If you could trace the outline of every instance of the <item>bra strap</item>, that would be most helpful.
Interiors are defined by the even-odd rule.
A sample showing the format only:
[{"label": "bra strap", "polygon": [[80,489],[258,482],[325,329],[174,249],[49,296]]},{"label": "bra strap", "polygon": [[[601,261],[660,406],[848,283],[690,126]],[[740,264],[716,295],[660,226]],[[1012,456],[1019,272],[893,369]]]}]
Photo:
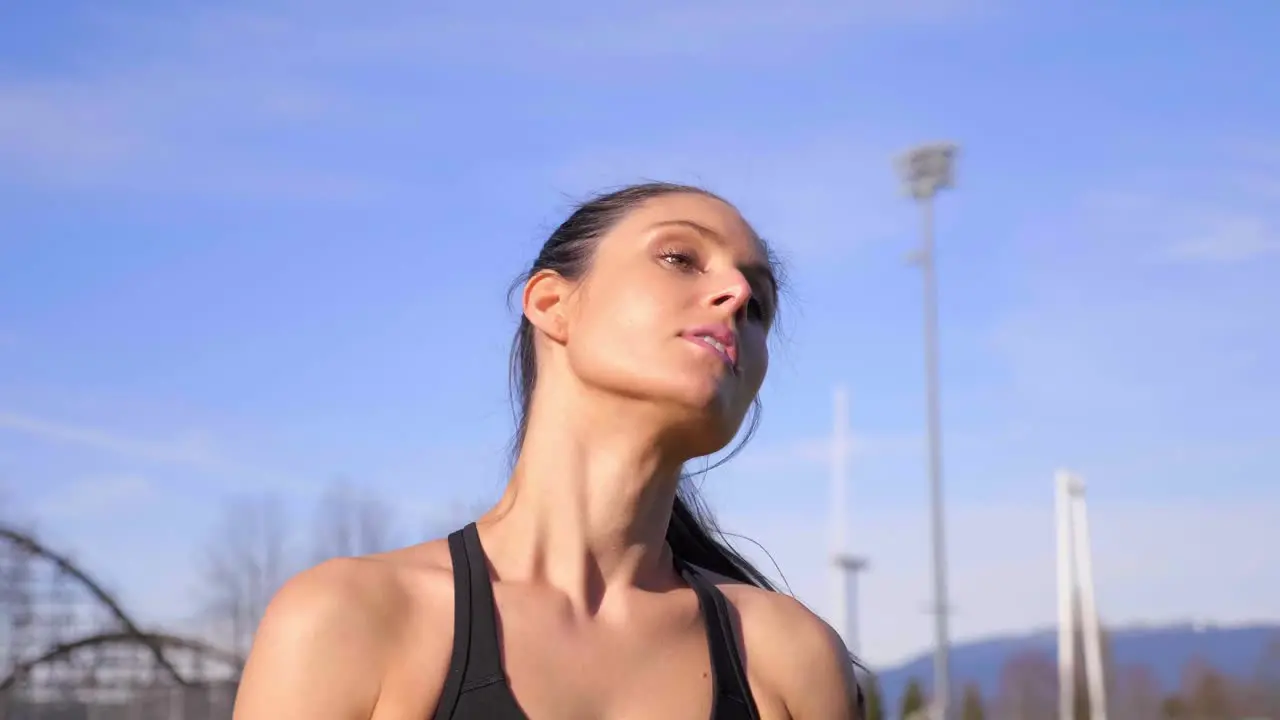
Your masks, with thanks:
[{"label": "bra strap", "polygon": [[448,536],[454,583],[454,636],[451,662],[434,716],[435,720],[448,720],[452,715],[462,694],[480,687],[504,681],[491,580],[475,524],[471,523]]},{"label": "bra strap", "polygon": [[745,709],[750,720],[758,720],[759,715],[746,678],[745,668],[731,623],[731,612],[725,595],[698,570],[682,563],[681,575],[696,593],[704,619],[712,668],[712,680],[716,691],[712,711],[712,717],[719,717],[719,702],[724,699],[739,705]]},{"label": "bra strap", "polygon": [[450,534],[447,539],[452,565],[454,596],[454,629],[451,660],[433,720],[449,720],[454,712],[467,671],[471,642],[471,585],[466,552],[462,530]]}]

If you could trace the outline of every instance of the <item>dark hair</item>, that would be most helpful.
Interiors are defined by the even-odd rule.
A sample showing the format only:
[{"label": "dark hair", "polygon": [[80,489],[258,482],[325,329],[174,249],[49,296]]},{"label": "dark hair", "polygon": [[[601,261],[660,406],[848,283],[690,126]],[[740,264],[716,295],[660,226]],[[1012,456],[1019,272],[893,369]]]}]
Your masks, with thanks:
[{"label": "dark hair", "polygon": [[[630,186],[594,197],[576,207],[573,213],[550,234],[530,269],[521,275],[512,286],[513,293],[537,272],[551,270],[570,280],[578,279],[587,272],[599,239],[632,210],[652,199],[671,194],[696,194],[725,201],[703,188],[676,184],[652,182]],[[686,474],[681,480],[666,538],[675,557],[685,562],[742,582],[773,591],[778,590],[767,576],[720,539],[723,534]],[[530,407],[537,376],[533,325],[522,314],[511,352],[511,382],[517,426],[512,455],[519,452],[525,438]],[[759,426],[760,402],[757,396],[743,441],[720,462],[725,462],[740,451]],[[777,260],[769,253],[770,266],[776,268]]]}]

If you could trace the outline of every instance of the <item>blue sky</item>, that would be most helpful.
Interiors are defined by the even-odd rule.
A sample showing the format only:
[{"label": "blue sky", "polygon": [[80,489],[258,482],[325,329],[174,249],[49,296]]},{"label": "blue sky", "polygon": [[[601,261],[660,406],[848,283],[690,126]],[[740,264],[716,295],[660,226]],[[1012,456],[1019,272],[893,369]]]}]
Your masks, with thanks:
[{"label": "blue sky", "polygon": [[331,1],[154,2],[23,4],[0,19],[0,484],[54,545],[71,549],[150,620],[176,623],[193,611],[198,557],[227,497],[271,491],[301,509],[334,477],[346,476],[396,505],[403,538],[500,490],[509,424],[504,362],[514,320],[504,290],[575,198],[600,187],[651,177],[700,182],[732,199],[788,259],[793,284],[765,398],[763,429],[747,452],[704,482],[725,526],[767,546],[803,600],[829,611],[824,559],[831,388],[848,386],[854,431],[852,535],[874,565],[864,580],[862,652],[886,663],[925,648],[930,634],[919,273],[906,264],[918,218],[895,184],[892,157],[911,143],[943,137],[962,143],[958,188],[940,201],[938,215],[947,491],[957,637],[1046,626],[1053,620],[1052,471],[1069,465],[1089,480],[1101,612],[1110,622],[1280,619],[1280,579],[1263,549],[1280,545],[1276,472],[1280,465],[1280,341],[1272,315],[1280,298],[1280,94],[1266,91],[1280,72],[1279,7],[1263,0],[1211,4],[1018,2],[1003,0],[649,2],[611,9],[576,0],[537,5],[387,2],[361,8]]}]

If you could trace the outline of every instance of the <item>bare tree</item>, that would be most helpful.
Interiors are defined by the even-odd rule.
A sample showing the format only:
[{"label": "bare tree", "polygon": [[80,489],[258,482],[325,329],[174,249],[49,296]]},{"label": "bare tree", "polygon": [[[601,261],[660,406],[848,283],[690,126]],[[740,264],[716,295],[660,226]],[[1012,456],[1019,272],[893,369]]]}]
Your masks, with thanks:
[{"label": "bare tree", "polygon": [[281,501],[272,495],[253,498],[237,498],[225,506],[204,553],[203,582],[204,608],[220,641],[230,650],[243,657],[248,651],[258,624],[271,598],[291,573],[293,566],[288,557],[287,538],[287,521]]},{"label": "bare tree", "polygon": [[346,557],[383,552],[394,548],[396,544],[393,529],[394,512],[389,505],[369,491],[358,489],[345,479],[338,479],[326,490],[319,503],[314,529],[312,559],[316,563],[335,557]]},{"label": "bare tree", "polygon": [[1189,662],[1184,672],[1181,695],[1185,698],[1190,715],[1200,720],[1228,720],[1235,717],[1238,703],[1237,692],[1230,680],[1205,660],[1198,658]]},{"label": "bare tree", "polygon": [[860,684],[864,692],[864,713],[863,720],[885,720],[886,716],[884,695],[880,685],[874,673],[868,673],[859,679]]},{"label": "bare tree", "polygon": [[1253,673],[1252,683],[1253,689],[1252,693],[1257,713],[1261,717],[1280,718],[1280,633],[1277,633],[1265,648]]},{"label": "bare tree", "polygon": [[1161,716],[1169,720],[1186,720],[1189,716],[1189,712],[1186,701],[1178,694],[1174,693],[1166,696],[1161,703]]},{"label": "bare tree", "polygon": [[928,701],[919,680],[915,678],[911,678],[903,693],[900,703],[899,720],[910,720],[925,709]]},{"label": "bare tree", "polygon": [[1149,667],[1138,665],[1124,667],[1115,673],[1114,705],[1116,716],[1128,720],[1158,720],[1161,716],[1161,698],[1159,684]]},{"label": "bare tree", "polygon": [[1013,720],[1052,718],[1057,714],[1057,662],[1047,654],[1040,651],[1026,651],[1011,657],[1002,670],[996,704],[998,717]]},{"label": "bare tree", "polygon": [[960,715],[962,720],[986,720],[987,715],[985,709],[980,689],[975,683],[968,683],[964,688],[962,698]]}]

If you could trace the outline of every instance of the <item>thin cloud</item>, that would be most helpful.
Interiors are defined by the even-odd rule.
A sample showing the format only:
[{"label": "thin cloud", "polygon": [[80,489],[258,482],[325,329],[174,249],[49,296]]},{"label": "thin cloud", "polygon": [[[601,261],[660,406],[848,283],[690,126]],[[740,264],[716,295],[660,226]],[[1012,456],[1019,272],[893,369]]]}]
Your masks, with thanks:
[{"label": "thin cloud", "polygon": [[85,478],[36,502],[35,513],[42,518],[64,521],[102,515],[107,512],[116,513],[129,506],[135,506],[153,497],[154,484],[146,478],[138,475],[115,476]]},{"label": "thin cloud", "polygon": [[1182,261],[1225,265],[1241,263],[1280,253],[1280,236],[1260,217],[1248,215],[1219,217],[1207,228],[1195,236],[1173,244],[1169,249],[1170,258]]},{"label": "thin cloud", "polygon": [[[323,157],[285,158],[276,153],[245,147],[229,138],[248,128],[265,131],[284,124],[271,116],[277,111],[256,101],[263,95],[283,104],[290,95],[285,88],[252,80],[235,86],[232,75],[207,79],[204,71],[156,73],[127,69],[91,80],[0,85],[0,158],[7,161],[0,178],[38,187],[172,196],[177,195],[238,199],[268,198],[277,201],[364,203],[402,190],[393,180],[326,165]],[[298,124],[316,120],[296,118]]]},{"label": "thin cloud", "polygon": [[[1171,169],[1149,184],[1119,184],[1115,192],[1091,192],[1059,217],[1037,218],[1034,229],[1013,243],[1021,261],[1014,282],[1021,302],[999,314],[994,323],[990,348],[1005,372],[1004,399],[1030,427],[1048,423],[1064,429],[1063,444],[1097,432],[1089,442],[1116,442],[1159,434],[1191,443],[1207,432],[1247,434],[1259,428],[1276,389],[1266,370],[1279,349],[1271,339],[1267,308],[1277,303],[1273,285],[1261,272],[1243,272],[1227,280],[1213,270],[1222,265],[1259,263],[1275,252],[1277,214],[1273,203],[1260,196],[1238,193],[1231,180],[1239,176],[1240,166],[1227,163],[1211,173],[1198,166]],[[1104,437],[1093,418],[1106,416],[1116,429]]]},{"label": "thin cloud", "polygon": [[201,47],[216,47],[234,39],[237,49],[294,60],[351,66],[415,66],[443,62],[459,65],[498,66],[523,71],[569,68],[570,63],[612,61],[660,62],[677,61],[758,62],[813,50],[818,44],[851,32],[901,26],[953,23],[989,16],[997,4],[986,0],[865,0],[842,3],[825,0],[802,0],[786,5],[755,0],[740,2],[713,0],[692,3],[661,0],[641,4],[601,6],[581,1],[530,4],[500,3],[427,7],[415,3],[393,2],[357,11],[337,3],[278,3],[272,12],[256,8],[227,11],[201,20]]},{"label": "thin cloud", "polygon": [[1166,213],[1179,223],[1171,232],[1179,233],[1167,248],[1168,257],[1177,261],[1213,265],[1231,265],[1245,263],[1280,254],[1280,214],[1276,210],[1276,202],[1280,197],[1280,153],[1276,152],[1277,144],[1266,146],[1260,143],[1254,152],[1229,154],[1228,170],[1211,179],[1200,192],[1211,197],[1213,201],[1197,201],[1194,196],[1165,198]]},{"label": "thin cloud", "polygon": [[1261,153],[1228,152],[1216,156],[1214,166],[1165,167],[1151,173],[1156,177],[1117,183],[1108,188],[1088,190],[1074,207],[1074,217],[1059,219],[1070,223],[1076,236],[1074,243],[1081,250],[1105,244],[1110,252],[1124,259],[1143,257],[1148,261],[1212,265],[1241,264],[1280,252],[1280,218],[1275,201],[1280,195],[1280,160]]},{"label": "thin cloud", "polygon": [[123,436],[101,428],[72,425],[7,411],[0,411],[0,428],[20,433],[44,440],[101,451],[129,459],[155,463],[208,467],[218,464],[218,459],[206,441],[196,436],[183,437],[169,440],[144,440]]},{"label": "thin cloud", "polygon": [[217,450],[207,435],[192,433],[168,439],[142,439],[125,435],[111,429],[52,421],[30,415],[0,410],[0,431],[9,431],[44,441],[112,455],[131,462],[189,469],[216,478],[219,485],[229,490],[239,489],[257,492],[267,488],[309,494],[315,492],[315,484],[299,481],[288,475],[248,466],[227,457]]},{"label": "thin cloud", "polygon": [[1251,196],[1270,201],[1280,201],[1280,174],[1261,171],[1243,173],[1236,183],[1239,191],[1247,196]]},{"label": "thin cloud", "polygon": [[[691,62],[775,64],[856,33],[892,26],[946,23],[985,15],[994,5],[988,0],[867,0],[843,3],[809,0],[786,6],[761,1],[688,4],[669,0],[608,9],[584,2],[488,7],[395,2],[360,8],[335,2],[304,3],[285,0],[264,5],[234,4],[210,8],[178,3],[148,12],[93,11],[86,49],[93,61],[84,75],[0,81],[0,180],[55,188],[314,202],[368,203],[411,190],[397,178],[348,163],[320,147],[335,147],[352,137],[385,135],[387,123],[437,112],[438,98],[403,91],[383,79],[446,72],[483,85],[486,71],[552,73],[652,71],[664,62],[685,70]],[[288,154],[299,138],[340,138],[315,144],[316,151]],[[275,134],[289,135],[288,143],[252,143]]]},{"label": "thin cloud", "polygon": [[0,155],[11,167],[10,172],[24,173],[38,182],[57,178],[72,185],[91,182],[140,152],[145,142],[119,116],[113,100],[95,95],[92,90],[71,82],[50,81],[0,84]]}]

